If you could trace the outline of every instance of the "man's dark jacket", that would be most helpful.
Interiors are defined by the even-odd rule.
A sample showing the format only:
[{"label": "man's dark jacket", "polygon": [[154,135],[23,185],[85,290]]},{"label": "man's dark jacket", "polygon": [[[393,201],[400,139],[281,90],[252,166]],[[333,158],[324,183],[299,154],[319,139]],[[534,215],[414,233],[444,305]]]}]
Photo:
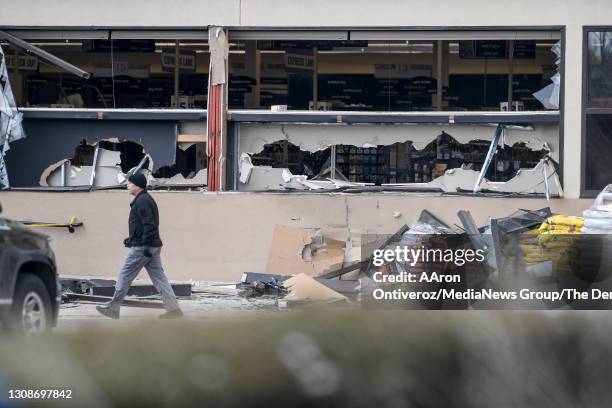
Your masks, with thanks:
[{"label": "man's dark jacket", "polygon": [[140,246],[151,247],[162,247],[162,242],[159,233],[159,215],[157,206],[154,200],[145,190],[139,193],[130,204],[131,208],[129,216],[129,236],[124,242],[126,247]]}]

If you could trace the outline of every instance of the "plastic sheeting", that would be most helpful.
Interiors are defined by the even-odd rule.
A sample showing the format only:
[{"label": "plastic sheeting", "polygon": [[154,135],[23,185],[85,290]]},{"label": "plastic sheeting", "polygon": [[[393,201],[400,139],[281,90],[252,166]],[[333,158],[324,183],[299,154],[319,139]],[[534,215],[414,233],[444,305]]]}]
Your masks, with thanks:
[{"label": "plastic sheeting", "polygon": [[22,125],[22,115],[17,109],[13,93],[10,84],[4,54],[1,46],[0,48],[0,184],[3,189],[9,188],[10,186],[7,169],[4,158],[6,153],[9,149],[9,144],[25,137]]},{"label": "plastic sheeting", "polygon": [[557,73],[553,76],[551,78],[552,83],[533,94],[534,97],[543,104],[546,109],[559,109],[559,99],[561,75],[560,76],[559,69],[562,57],[561,52],[561,43],[557,42],[551,49],[557,56],[555,63],[557,67]]}]

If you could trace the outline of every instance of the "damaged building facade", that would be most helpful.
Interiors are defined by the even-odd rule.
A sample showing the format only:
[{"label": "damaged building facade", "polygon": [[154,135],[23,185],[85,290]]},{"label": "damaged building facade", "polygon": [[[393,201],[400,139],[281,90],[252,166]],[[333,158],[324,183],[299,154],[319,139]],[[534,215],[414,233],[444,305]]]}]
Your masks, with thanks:
[{"label": "damaged building facade", "polygon": [[0,196],[6,215],[21,220],[61,221],[75,215],[85,223],[74,235],[50,230],[60,258],[60,267],[68,274],[114,275],[120,261],[116,255],[124,234],[129,199],[121,190],[130,171],[144,170],[160,204],[169,275],[178,279],[233,280],[245,271],[266,272],[278,225],[323,233],[330,242],[345,241],[342,263],[352,259],[360,234],[389,233],[414,220],[423,208],[450,222],[460,208],[469,210],[479,220],[506,215],[511,209],[549,207],[572,215],[588,206],[589,198],[612,180],[607,158],[612,154],[612,6],[601,1],[586,8],[566,0],[548,3],[473,1],[468,5],[444,0],[419,8],[395,2],[312,1],[306,10],[299,1],[187,1],[179,10],[160,0],[98,5],[66,0],[55,6],[29,1],[12,4],[0,18],[0,45],[15,108],[2,108],[3,116],[21,121],[23,133],[2,138],[6,182]]}]

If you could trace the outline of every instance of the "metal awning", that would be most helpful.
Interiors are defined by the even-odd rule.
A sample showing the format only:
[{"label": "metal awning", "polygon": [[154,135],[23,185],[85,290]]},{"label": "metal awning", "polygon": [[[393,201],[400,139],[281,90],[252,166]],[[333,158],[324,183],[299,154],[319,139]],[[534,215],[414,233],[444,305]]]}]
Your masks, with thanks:
[{"label": "metal awning", "polygon": [[410,124],[504,124],[508,125],[519,124],[558,124],[560,119],[560,111],[540,111],[502,112],[498,111],[480,112],[459,111],[455,112],[448,111],[414,112],[377,112],[335,111],[291,111],[273,112],[265,110],[229,110],[228,119],[234,122],[298,123],[305,124],[325,123],[330,124],[367,124],[371,123]]},{"label": "metal awning", "polygon": [[28,40],[109,40],[109,30],[101,30],[97,29],[85,30],[73,30],[65,29],[67,30],[27,29],[12,29],[4,31],[10,34],[21,39]]},{"label": "metal awning", "polygon": [[340,41],[349,39],[348,30],[284,30],[229,30],[229,39],[233,41],[240,40],[300,40],[311,41],[315,40],[324,41]]},{"label": "metal awning", "polygon": [[350,30],[350,40],[382,40],[389,41],[393,40],[404,41],[410,40],[413,41],[452,40],[456,41],[467,40],[559,40],[561,36],[560,30]]},{"label": "metal awning", "polygon": [[203,29],[201,30],[111,30],[110,34],[110,38],[115,40],[122,39],[126,39],[139,40],[143,39],[150,40],[193,40],[208,41],[208,29]]}]

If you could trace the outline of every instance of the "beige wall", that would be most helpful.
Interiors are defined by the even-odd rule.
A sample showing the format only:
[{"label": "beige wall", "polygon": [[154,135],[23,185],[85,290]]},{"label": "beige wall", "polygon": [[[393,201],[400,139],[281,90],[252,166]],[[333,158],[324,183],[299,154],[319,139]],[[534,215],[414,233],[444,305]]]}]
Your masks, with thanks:
[{"label": "beige wall", "polygon": [[428,2],[385,0],[374,1],[368,0],[187,0],[176,2],[165,0],[109,0],[102,2],[75,0],[22,0],[17,2],[10,0],[0,0],[0,26],[59,26],[98,27],[103,26],[152,27],[205,27],[211,25],[254,27],[273,27],[408,26],[420,27],[435,26],[506,26],[535,25],[600,25],[609,24],[612,13],[612,4],[607,0],[591,0],[585,3],[572,0],[467,0],[459,2],[455,0],[439,0]]},{"label": "beige wall", "polygon": [[[450,224],[459,223],[455,213],[461,209],[470,209],[477,223],[484,224],[489,216],[498,217],[505,216],[519,208],[535,209],[550,205],[556,212],[578,216],[590,204],[590,200],[555,199],[548,203],[543,199],[516,199],[461,197],[443,197],[401,194],[283,194],[152,192],[160,207],[162,239],[164,243],[163,258],[169,277],[176,280],[238,281],[244,271],[264,272],[275,225],[280,224],[301,227],[316,227],[330,229],[341,235],[355,234],[360,231],[372,233],[394,233],[403,223],[413,223],[422,209],[427,209]],[[0,192],[0,201],[4,210],[3,215],[14,219],[61,222],[74,215],[83,221],[85,225],[72,234],[63,229],[49,228],[37,229],[51,235],[61,275],[115,276],[127,250],[122,245],[123,238],[127,236],[127,220],[130,198],[124,191],[101,191],[88,193],[16,192]],[[393,216],[396,211],[402,213],[398,219]]]}]

